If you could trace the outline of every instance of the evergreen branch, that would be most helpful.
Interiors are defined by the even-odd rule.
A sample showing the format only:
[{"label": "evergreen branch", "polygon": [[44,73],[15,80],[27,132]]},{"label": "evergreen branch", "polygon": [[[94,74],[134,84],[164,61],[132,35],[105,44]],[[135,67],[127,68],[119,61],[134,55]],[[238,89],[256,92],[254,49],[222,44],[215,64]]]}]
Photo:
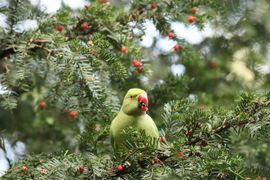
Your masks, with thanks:
[{"label": "evergreen branch", "polygon": [[[254,124],[258,121],[255,120],[251,117],[251,118],[247,120],[243,120],[238,122],[234,122],[234,120],[237,120],[237,117],[236,117],[229,121],[226,119],[222,122],[226,122],[225,123],[218,127],[211,131],[213,132],[207,136],[209,138],[211,135],[216,134],[220,134],[225,131],[233,127],[240,127],[249,124]],[[270,101],[258,101],[260,102],[256,102],[254,107],[250,114],[251,116],[255,114],[263,107],[267,107],[270,102]],[[186,144],[188,145],[192,145],[193,146],[197,144],[197,143],[202,141],[206,139],[205,138],[199,137],[193,140],[190,139]]]},{"label": "evergreen branch", "polygon": [[[220,126],[213,130],[213,131],[210,136],[209,134],[207,137],[209,138],[212,135],[217,134],[221,134],[222,132],[227,130],[233,127],[240,127],[247,124],[253,124],[257,122],[255,120],[251,121],[247,120],[244,120],[239,122],[233,123],[226,123]],[[197,144],[199,142],[204,141],[207,139],[205,138],[199,137],[193,140],[191,140],[186,143],[187,145],[191,145],[193,146]]]},{"label": "evergreen branch", "polygon": [[213,131],[213,134],[219,134],[228,129],[232,127],[236,127],[234,126],[240,127],[247,124],[253,124],[257,122],[254,120],[250,121],[248,120],[244,120],[239,122],[233,123],[226,123],[223,125],[217,128]]},{"label": "evergreen branch", "polygon": [[12,5],[14,2],[14,7],[11,5],[9,6],[11,10],[10,10],[11,12],[9,16],[10,22],[10,30],[9,34],[13,34],[14,30],[13,29],[15,24],[17,23],[15,19],[16,16],[14,15],[17,13],[18,5],[20,1],[21,0],[15,0],[11,1]]}]

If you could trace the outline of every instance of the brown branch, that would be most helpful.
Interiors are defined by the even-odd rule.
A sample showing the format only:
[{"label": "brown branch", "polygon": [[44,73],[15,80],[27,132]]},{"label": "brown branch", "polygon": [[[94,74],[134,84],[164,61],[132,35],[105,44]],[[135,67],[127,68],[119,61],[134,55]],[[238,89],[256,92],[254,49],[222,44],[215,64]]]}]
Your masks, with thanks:
[{"label": "brown branch", "polygon": [[[215,134],[219,134],[228,129],[232,127],[238,126],[239,127],[248,124],[253,124],[257,122],[257,121],[253,119],[248,119],[250,120],[245,120],[238,122],[232,123],[228,123],[225,119],[225,123],[222,125],[211,131],[213,132],[206,137],[209,138],[209,136]],[[256,103],[254,109],[252,111],[251,116],[256,113],[263,107],[268,106],[268,105],[270,102],[270,101],[267,101],[263,100],[265,101],[260,101]],[[194,146],[197,143],[202,141],[205,140],[203,137],[199,137],[191,141],[192,140],[190,140],[185,144],[190,145]]]},{"label": "brown branch", "polygon": [[30,41],[31,42],[39,44],[37,43],[43,43],[52,42],[52,41],[48,39],[38,38],[31,38]]}]

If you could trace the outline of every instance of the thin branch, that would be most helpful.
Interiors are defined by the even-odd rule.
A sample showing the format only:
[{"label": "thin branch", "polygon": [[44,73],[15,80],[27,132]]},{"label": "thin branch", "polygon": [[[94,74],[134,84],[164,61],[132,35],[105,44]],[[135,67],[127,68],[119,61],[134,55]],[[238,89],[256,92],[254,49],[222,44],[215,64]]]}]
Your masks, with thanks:
[{"label": "thin branch", "polygon": [[[232,127],[238,126],[236,127],[238,127],[248,124],[253,124],[257,122],[254,120],[250,121],[248,120],[244,120],[236,123],[226,123],[220,126],[213,130],[213,133],[212,131],[211,135],[215,134],[219,134],[228,129]],[[202,141],[203,140],[205,139],[203,138],[199,137],[193,140],[188,142],[187,144],[189,145],[193,145],[193,146],[197,143]],[[208,137],[210,136],[209,134]]]},{"label": "thin branch", "polygon": [[[219,134],[228,129],[232,127],[239,127],[248,124],[253,124],[257,122],[257,121],[253,119],[248,119],[250,120],[245,120],[238,122],[234,122],[228,123],[228,122],[226,119],[224,124],[214,129],[211,134],[208,135],[207,138],[211,137],[209,136],[215,134]],[[270,101],[260,101],[256,103],[254,109],[252,110],[252,114],[249,115],[253,116],[252,115],[257,113],[261,108],[267,106],[270,102]],[[186,143],[187,145],[191,145],[193,146],[199,142],[206,140],[202,137],[198,137],[193,140],[191,140]]]}]

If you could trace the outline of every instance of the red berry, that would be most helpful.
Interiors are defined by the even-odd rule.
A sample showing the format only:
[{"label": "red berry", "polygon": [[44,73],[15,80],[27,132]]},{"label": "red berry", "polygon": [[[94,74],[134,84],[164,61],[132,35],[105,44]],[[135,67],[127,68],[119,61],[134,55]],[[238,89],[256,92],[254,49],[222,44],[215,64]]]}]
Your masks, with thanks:
[{"label": "red berry", "polygon": [[81,26],[83,30],[87,30],[89,27],[88,23],[86,22],[84,22],[84,24],[83,22]]},{"label": "red berry", "polygon": [[23,172],[27,171],[27,168],[24,164],[21,168],[22,173]]},{"label": "red berry", "polygon": [[139,67],[143,64],[138,60],[133,60],[132,63],[133,66],[135,67]]},{"label": "red berry", "polygon": [[80,173],[81,173],[85,172],[85,168],[84,167],[80,167],[79,169]]},{"label": "red berry", "polygon": [[189,24],[192,24],[196,19],[196,17],[194,16],[189,16],[188,19]]},{"label": "red berry", "polygon": [[118,165],[117,168],[118,173],[119,172],[123,171],[123,166],[122,165]]},{"label": "red berry", "polygon": [[180,158],[184,158],[185,156],[184,152],[178,152],[178,157]]},{"label": "red berry", "polygon": [[42,109],[46,107],[47,105],[48,104],[44,101],[40,101],[42,102],[39,102],[38,106],[40,107],[38,108],[42,108]]},{"label": "red berry", "polygon": [[123,46],[121,49],[121,51],[124,55],[127,51],[127,48]]},{"label": "red berry", "polygon": [[161,136],[160,139],[160,143],[165,143],[166,142],[166,138],[163,136]]},{"label": "red berry", "polygon": [[192,137],[193,133],[192,131],[189,131],[189,133],[188,131],[186,135],[189,137]]},{"label": "red berry", "polygon": [[107,3],[109,1],[107,0],[97,0],[98,3],[103,4]]},{"label": "red berry", "polygon": [[175,52],[179,52],[180,51],[182,47],[178,44],[175,44],[177,45],[173,45],[175,46],[173,47]]},{"label": "red berry", "polygon": [[195,14],[199,11],[199,8],[197,7],[193,7],[191,10],[192,13]]},{"label": "red berry", "polygon": [[70,111],[69,114],[70,117],[74,119],[75,117],[76,119],[77,113],[76,111],[75,111]]},{"label": "red berry", "polygon": [[151,2],[150,7],[152,10],[158,8],[159,4],[158,6],[158,3],[152,3]]},{"label": "red berry", "polygon": [[137,67],[136,69],[138,73],[143,73],[144,72],[144,68],[142,67]]},{"label": "red berry", "polygon": [[175,36],[176,35],[172,32],[169,32],[168,35],[169,38],[174,38]]},{"label": "red berry", "polygon": [[59,32],[63,32],[62,31],[64,28],[64,26],[60,25],[57,26],[57,31]]},{"label": "red berry", "polygon": [[251,178],[249,177],[245,177],[245,180],[251,180]]},{"label": "red berry", "polygon": [[263,177],[259,176],[258,175],[257,180],[262,180],[262,178]]}]

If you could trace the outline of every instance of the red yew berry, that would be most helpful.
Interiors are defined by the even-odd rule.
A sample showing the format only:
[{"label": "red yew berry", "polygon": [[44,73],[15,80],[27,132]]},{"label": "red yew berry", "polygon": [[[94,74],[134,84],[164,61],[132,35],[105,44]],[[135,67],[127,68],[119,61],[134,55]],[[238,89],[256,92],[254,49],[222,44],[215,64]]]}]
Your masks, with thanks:
[{"label": "red yew berry", "polygon": [[127,51],[127,48],[123,46],[121,49],[121,51],[124,55]]},{"label": "red yew berry", "polygon": [[122,165],[118,165],[117,167],[117,171],[120,172],[122,172],[124,168],[123,167]]},{"label": "red yew berry", "polygon": [[103,4],[107,3],[109,1],[107,0],[96,0],[98,3]]},{"label": "red yew berry", "polygon": [[27,168],[24,164],[21,168],[22,173],[23,172],[26,172],[27,170]]},{"label": "red yew berry", "polygon": [[138,73],[143,73],[144,72],[144,68],[142,67],[137,67],[136,69]]},{"label": "red yew berry", "polygon": [[39,107],[39,108],[43,109],[47,107],[47,103],[45,101],[41,101],[41,103],[40,101],[38,105]]},{"label": "red yew berry", "polygon": [[180,158],[184,158],[185,156],[184,152],[178,152],[178,157]]},{"label": "red yew berry", "polygon": [[165,143],[166,142],[166,138],[163,136],[161,136],[160,139],[160,143]]},{"label": "red yew berry", "polygon": [[192,137],[193,133],[194,132],[190,131],[185,134],[189,137]]},{"label": "red yew berry", "polygon": [[175,46],[173,47],[175,52],[179,52],[181,50],[181,46],[179,44],[175,44],[177,45],[173,45]]},{"label": "red yew berry", "polygon": [[174,38],[175,36],[176,35],[172,32],[169,32],[168,35],[169,38]]},{"label": "red yew berry", "polygon": [[259,176],[258,175],[257,180],[262,180],[262,178],[263,177]]},{"label": "red yew berry", "polygon": [[245,177],[245,180],[251,180],[251,178],[249,177]]},{"label": "red yew berry", "polygon": [[85,168],[83,167],[79,167],[79,172],[81,173],[85,172]]},{"label": "red yew berry", "polygon": [[77,112],[75,111],[70,111],[69,114],[70,117],[74,119],[77,117]]},{"label": "red yew berry", "polygon": [[194,16],[189,16],[188,19],[189,24],[192,24],[196,19],[196,17]]},{"label": "red yew berry", "polygon": [[135,67],[139,67],[143,64],[138,60],[132,60],[132,65]]},{"label": "red yew berry", "polygon": [[57,31],[60,32],[62,32],[64,28],[64,26],[60,25],[57,26]]},{"label": "red yew berry", "polygon": [[81,26],[83,30],[87,30],[89,27],[88,23],[86,22],[84,22],[84,24],[83,22]]},{"label": "red yew berry", "polygon": [[154,3],[156,2],[150,4],[150,8],[153,10],[157,8],[158,8],[159,4],[158,6],[158,3]]}]

